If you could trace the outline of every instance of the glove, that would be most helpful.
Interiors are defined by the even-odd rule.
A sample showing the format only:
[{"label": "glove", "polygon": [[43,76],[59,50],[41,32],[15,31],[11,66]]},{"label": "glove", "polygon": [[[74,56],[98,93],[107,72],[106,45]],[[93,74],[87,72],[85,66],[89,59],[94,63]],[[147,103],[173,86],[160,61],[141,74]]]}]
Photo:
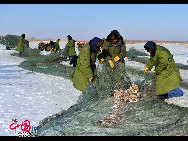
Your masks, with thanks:
[{"label": "glove", "polygon": [[114,59],[115,62],[119,61],[120,57],[119,59],[119,56],[116,56]]},{"label": "glove", "polygon": [[103,63],[104,59],[102,57],[100,60],[101,65]]},{"label": "glove", "polygon": [[153,72],[154,73],[156,73],[154,69]]},{"label": "glove", "polygon": [[109,59],[109,63],[112,69],[113,67],[114,69],[114,64],[111,59],[110,61]]},{"label": "glove", "polygon": [[148,70],[147,66],[144,70],[144,72],[145,74]]},{"label": "glove", "polygon": [[90,77],[89,80],[89,82],[91,82],[93,78],[94,77]]}]

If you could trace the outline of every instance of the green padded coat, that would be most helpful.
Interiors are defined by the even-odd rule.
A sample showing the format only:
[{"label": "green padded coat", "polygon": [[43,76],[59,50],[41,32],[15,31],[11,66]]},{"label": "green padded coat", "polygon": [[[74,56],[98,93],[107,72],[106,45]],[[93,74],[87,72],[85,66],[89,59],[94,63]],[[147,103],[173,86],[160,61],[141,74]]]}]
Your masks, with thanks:
[{"label": "green padded coat", "polygon": [[21,36],[19,39],[18,45],[16,51],[20,51],[18,52],[22,53],[24,49],[25,39]]},{"label": "green padded coat", "polygon": [[155,71],[157,75],[156,82],[156,94],[159,95],[165,94],[168,93],[173,90],[179,87],[182,80],[181,76],[180,75],[179,69],[176,65],[172,55],[169,50],[164,47],[157,45],[156,47],[156,51],[155,56],[151,57],[150,58],[146,66],[150,71],[155,65]]},{"label": "green padded coat", "polygon": [[94,72],[96,68],[95,62],[96,62],[97,53],[91,53],[90,50],[90,46],[88,42],[82,49],[78,56],[76,70],[71,74],[70,78],[73,83],[73,86],[77,89],[81,91],[85,91],[87,88],[87,83],[89,78],[92,77],[93,77]]},{"label": "green padded coat", "polygon": [[124,62],[124,58],[125,58],[127,51],[126,53],[126,48],[125,44],[123,44],[119,42],[116,44],[112,44],[109,42],[105,41],[102,47],[102,50],[106,50],[110,55],[107,56],[106,59],[109,60],[111,59],[112,60],[117,56],[121,57],[120,58],[120,62]]},{"label": "green padded coat", "polygon": [[69,40],[65,47],[66,49],[68,46],[69,50],[68,53],[69,51],[69,58],[71,56],[75,56],[76,55],[75,46],[75,42],[72,38],[71,40]]}]

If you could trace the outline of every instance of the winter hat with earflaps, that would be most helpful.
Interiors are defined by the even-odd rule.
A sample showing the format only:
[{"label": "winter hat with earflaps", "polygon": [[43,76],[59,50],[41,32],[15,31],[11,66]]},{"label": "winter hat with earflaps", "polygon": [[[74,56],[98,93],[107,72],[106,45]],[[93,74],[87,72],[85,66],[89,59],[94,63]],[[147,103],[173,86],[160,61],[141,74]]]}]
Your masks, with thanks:
[{"label": "winter hat with earflaps", "polygon": [[153,57],[155,54],[156,48],[156,44],[152,41],[148,41],[144,46],[145,50],[149,51],[147,52],[151,51],[151,56]]},{"label": "winter hat with earflaps", "polygon": [[96,52],[97,48],[97,44],[103,41],[103,40],[97,37],[95,37],[91,40],[90,41],[90,47],[92,48],[90,48],[92,52]]}]

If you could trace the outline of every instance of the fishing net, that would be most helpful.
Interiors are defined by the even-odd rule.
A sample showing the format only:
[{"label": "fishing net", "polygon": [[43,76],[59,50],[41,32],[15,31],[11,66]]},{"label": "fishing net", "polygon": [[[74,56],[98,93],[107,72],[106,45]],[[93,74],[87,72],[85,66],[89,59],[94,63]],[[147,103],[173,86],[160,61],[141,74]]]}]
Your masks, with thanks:
[{"label": "fishing net", "polygon": [[66,66],[59,63],[60,62],[62,61],[62,51],[54,53],[52,53],[48,55],[42,55],[41,56],[40,51],[37,47],[37,49],[28,48],[24,48],[24,52],[20,55],[16,52],[17,53],[13,53],[10,55],[22,57],[28,60],[23,61],[20,65],[23,68],[31,71],[40,72],[47,74],[59,76],[69,79],[69,77],[73,72],[75,69],[75,67],[70,66]]},{"label": "fishing net", "polygon": [[[95,81],[88,85],[87,89],[79,98],[78,102],[65,111],[61,111],[58,113],[46,118],[40,122],[39,127],[38,136],[72,136],[76,135],[83,136],[107,136],[111,135],[120,136],[129,136],[152,135],[188,135],[188,122],[187,117],[188,109],[168,104],[161,100],[156,98],[155,91],[155,76],[151,74],[144,74],[142,71],[134,70],[128,67],[124,67],[125,69],[124,78],[126,83],[130,83],[130,87],[126,92],[126,87],[116,90],[115,92],[123,93],[128,93],[128,90],[133,92],[140,93],[135,98],[138,100],[134,101],[125,101],[118,105],[114,103],[115,96],[117,98],[117,93],[112,96],[113,83],[111,82],[112,78],[108,73],[106,69],[110,69],[107,64],[99,64],[95,72]],[[111,124],[107,124],[103,121],[107,121]],[[118,110],[117,106],[121,106]],[[116,107],[116,109],[112,108]]]},{"label": "fishing net", "polygon": [[8,35],[10,34],[6,35],[5,38],[4,36],[1,42],[1,44],[5,45],[6,47],[12,49],[12,48],[16,48],[17,47],[20,36],[14,35]]},{"label": "fishing net", "polygon": [[[102,64],[98,64],[94,74],[94,81],[88,84],[86,91],[80,96],[76,104],[72,106],[67,110],[63,110],[40,121],[39,126],[39,131],[36,133],[40,136],[91,136],[142,136],[165,135],[188,135],[188,109],[171,104],[168,104],[161,100],[156,98],[155,89],[155,84],[156,76],[152,73],[149,72],[144,75],[144,71],[136,70],[121,63],[116,63],[113,70],[106,61]],[[20,64],[22,67],[34,71],[61,76],[69,79],[69,77],[75,69],[74,67],[62,65],[59,62],[61,54],[56,53],[51,55],[44,55],[25,57],[28,59]]]}]

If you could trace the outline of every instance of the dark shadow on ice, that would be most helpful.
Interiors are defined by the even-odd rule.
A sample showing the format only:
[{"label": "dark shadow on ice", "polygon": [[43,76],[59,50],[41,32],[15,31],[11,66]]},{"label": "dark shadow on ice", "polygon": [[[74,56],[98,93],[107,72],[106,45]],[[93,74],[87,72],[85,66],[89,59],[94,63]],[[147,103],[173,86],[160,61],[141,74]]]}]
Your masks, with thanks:
[{"label": "dark shadow on ice", "polygon": [[6,68],[19,66],[17,65],[2,65],[1,64],[0,69]]},{"label": "dark shadow on ice", "polygon": [[11,73],[25,71],[23,70],[0,70],[0,73]]},{"label": "dark shadow on ice", "polygon": [[21,77],[19,76],[9,77],[11,76],[0,76],[0,79],[21,79]]}]

